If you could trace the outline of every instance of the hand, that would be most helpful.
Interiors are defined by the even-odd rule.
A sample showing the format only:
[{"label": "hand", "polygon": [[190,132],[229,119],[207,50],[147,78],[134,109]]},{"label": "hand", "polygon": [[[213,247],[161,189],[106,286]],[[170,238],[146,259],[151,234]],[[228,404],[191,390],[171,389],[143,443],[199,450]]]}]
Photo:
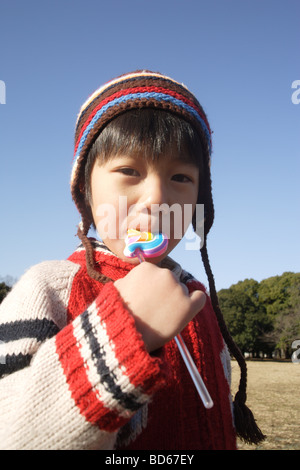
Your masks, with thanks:
[{"label": "hand", "polygon": [[141,334],[145,343],[146,347],[149,352],[156,350],[162,346],[182,331],[185,327],[204,306],[206,301],[206,295],[201,291],[195,291],[189,295],[187,287],[179,282],[173,273],[167,269],[160,268],[151,263],[145,262],[137,266],[123,278],[115,281],[115,285],[128,308],[134,317],[137,329]]}]

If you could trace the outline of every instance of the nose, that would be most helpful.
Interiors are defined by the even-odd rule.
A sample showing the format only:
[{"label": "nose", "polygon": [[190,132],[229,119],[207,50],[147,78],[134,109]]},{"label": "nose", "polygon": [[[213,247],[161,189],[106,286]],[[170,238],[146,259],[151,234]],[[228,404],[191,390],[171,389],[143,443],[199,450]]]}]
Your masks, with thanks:
[{"label": "nose", "polygon": [[166,182],[163,179],[159,173],[155,173],[148,176],[144,182],[143,189],[143,204],[150,210],[152,205],[157,205],[168,204],[168,194]]},{"label": "nose", "polygon": [[164,217],[168,213],[169,201],[169,194],[167,181],[163,177],[157,170],[148,174],[140,188],[141,192],[137,206],[139,214],[140,229],[143,231],[157,232],[161,231]]}]

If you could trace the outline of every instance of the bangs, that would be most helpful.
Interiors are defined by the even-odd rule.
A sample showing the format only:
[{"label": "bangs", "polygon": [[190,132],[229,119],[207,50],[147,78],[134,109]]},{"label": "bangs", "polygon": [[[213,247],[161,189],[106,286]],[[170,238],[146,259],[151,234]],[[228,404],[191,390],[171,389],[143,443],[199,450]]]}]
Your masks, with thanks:
[{"label": "bangs", "polygon": [[91,153],[96,153],[99,159],[105,161],[111,157],[122,154],[139,154],[142,158],[155,160],[164,154],[174,153],[178,157],[194,162],[198,167],[201,160],[201,140],[197,133],[189,123],[175,115],[165,111],[146,108],[129,111],[112,120],[99,135],[92,148]]}]

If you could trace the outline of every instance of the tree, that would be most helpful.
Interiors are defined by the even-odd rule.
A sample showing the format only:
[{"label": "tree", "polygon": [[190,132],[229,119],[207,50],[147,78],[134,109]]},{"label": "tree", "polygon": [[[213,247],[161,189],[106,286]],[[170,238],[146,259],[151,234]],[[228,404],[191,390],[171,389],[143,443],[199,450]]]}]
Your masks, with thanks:
[{"label": "tree", "polygon": [[287,358],[291,356],[292,352],[291,347],[292,344],[295,339],[300,339],[300,305],[298,308],[287,313],[283,312],[276,317],[274,331],[274,337],[276,341],[276,346],[280,353],[281,357]]},{"label": "tree", "polygon": [[233,338],[243,353],[250,352],[253,356],[257,356],[261,352],[270,354],[274,346],[263,340],[265,333],[272,329],[272,323],[267,316],[265,307],[260,301],[258,292],[259,288],[259,283],[252,279],[247,279],[231,286],[229,289],[224,289],[218,292],[220,306],[226,322]]},{"label": "tree", "polygon": [[276,349],[280,350],[280,356],[286,358],[292,355],[291,345],[294,340],[300,338],[300,273],[285,272],[280,276],[271,277],[262,281],[259,287],[259,296],[261,301],[265,305],[267,313],[273,324],[273,331],[265,338],[272,337]]},{"label": "tree", "polygon": [[260,352],[270,355],[275,351],[279,351],[281,357],[291,357],[292,352],[291,345],[295,339],[300,339],[300,273],[285,272],[281,275],[268,278],[259,283],[252,279],[239,282],[228,289],[223,289],[219,293],[220,306],[233,338],[243,352],[251,352],[255,357]]},{"label": "tree", "polygon": [[259,295],[261,302],[263,302],[266,308],[268,315],[275,317],[281,311],[290,307],[296,300],[297,303],[300,295],[300,273],[285,272],[280,276],[276,276],[270,277],[262,281],[259,286]]},{"label": "tree", "polygon": [[2,302],[4,298],[11,289],[12,288],[8,286],[3,282],[1,282],[0,285],[0,303]]}]

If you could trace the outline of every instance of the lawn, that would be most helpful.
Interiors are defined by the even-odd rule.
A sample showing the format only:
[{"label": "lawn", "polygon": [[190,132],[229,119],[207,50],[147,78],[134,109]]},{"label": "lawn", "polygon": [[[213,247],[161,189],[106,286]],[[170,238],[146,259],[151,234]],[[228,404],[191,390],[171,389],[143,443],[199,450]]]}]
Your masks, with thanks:
[{"label": "lawn", "polygon": [[[238,448],[244,450],[300,450],[300,363],[269,361],[247,361],[248,375],[248,394],[247,403],[253,412],[259,426],[267,438],[258,446],[252,445],[248,445],[238,440]],[[239,379],[239,365],[234,361],[232,361],[232,392],[236,392]]]}]

